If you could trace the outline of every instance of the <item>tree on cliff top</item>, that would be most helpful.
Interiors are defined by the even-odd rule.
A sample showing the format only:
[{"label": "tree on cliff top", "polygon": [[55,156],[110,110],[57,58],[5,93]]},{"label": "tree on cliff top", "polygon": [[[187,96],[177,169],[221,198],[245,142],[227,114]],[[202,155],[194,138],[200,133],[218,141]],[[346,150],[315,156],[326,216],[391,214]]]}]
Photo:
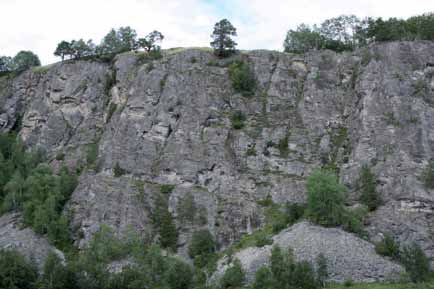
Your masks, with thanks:
[{"label": "tree on cliff top", "polygon": [[236,29],[227,19],[223,19],[215,24],[213,34],[210,36],[214,39],[210,44],[214,51],[217,56],[222,57],[226,57],[235,52],[235,46],[238,44],[230,36],[237,36]]}]

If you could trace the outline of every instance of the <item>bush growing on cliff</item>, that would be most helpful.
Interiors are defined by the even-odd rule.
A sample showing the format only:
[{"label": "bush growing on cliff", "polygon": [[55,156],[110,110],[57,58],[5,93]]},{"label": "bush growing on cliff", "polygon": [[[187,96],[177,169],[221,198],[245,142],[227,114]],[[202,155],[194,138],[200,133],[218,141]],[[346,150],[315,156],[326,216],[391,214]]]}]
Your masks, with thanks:
[{"label": "bush growing on cliff", "polygon": [[160,237],[160,243],[163,248],[167,248],[176,251],[177,246],[178,234],[175,222],[172,215],[168,209],[168,202],[166,197],[162,195],[158,195],[154,205],[154,210],[152,216],[153,225]]},{"label": "bush growing on cliff", "polygon": [[227,269],[226,270],[220,281],[220,288],[223,289],[234,289],[243,287],[243,286],[245,282],[245,273],[243,269],[239,260],[235,260],[232,266]]},{"label": "bush growing on cliff", "polygon": [[247,62],[241,61],[236,61],[229,65],[229,75],[232,82],[232,85],[235,90],[240,93],[244,96],[249,96],[253,95],[256,87],[256,81],[254,75],[249,66]]},{"label": "bush growing on cliff", "polygon": [[244,115],[242,111],[238,110],[232,113],[230,118],[231,120],[232,128],[235,129],[242,129],[244,126],[244,121],[246,120],[246,116]]},{"label": "bush growing on cliff", "polygon": [[372,211],[376,209],[380,206],[382,202],[381,198],[376,190],[376,180],[374,175],[371,171],[369,167],[365,165],[361,170],[358,182],[358,188],[360,192],[360,200],[362,204],[366,205],[369,210]]},{"label": "bush growing on cliff", "polygon": [[322,169],[316,169],[307,179],[307,215],[312,222],[325,226],[336,226],[341,224],[342,222],[345,210],[344,203],[344,194],[346,190],[344,186],[339,183],[336,175],[330,171]]},{"label": "bush growing on cliff", "polygon": [[385,234],[384,238],[379,242],[376,244],[375,248],[377,253],[383,256],[387,256],[390,257],[395,260],[399,260],[400,254],[400,247],[398,243],[388,234]]},{"label": "bush growing on cliff", "polygon": [[194,233],[193,234],[188,251],[190,258],[194,258],[201,255],[206,256],[215,252],[216,246],[215,241],[213,235],[208,231],[210,230],[201,230]]}]

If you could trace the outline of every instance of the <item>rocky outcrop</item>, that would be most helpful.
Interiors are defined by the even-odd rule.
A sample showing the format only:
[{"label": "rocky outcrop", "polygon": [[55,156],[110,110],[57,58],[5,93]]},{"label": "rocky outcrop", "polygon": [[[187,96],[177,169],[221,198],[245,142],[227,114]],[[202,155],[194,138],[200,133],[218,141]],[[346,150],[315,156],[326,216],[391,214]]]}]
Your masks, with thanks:
[{"label": "rocky outcrop", "polygon": [[63,253],[50,245],[46,239],[37,235],[29,228],[24,228],[21,222],[20,216],[16,214],[6,214],[0,217],[0,249],[12,250],[16,250],[23,254],[28,260],[33,262],[38,266],[39,270],[42,270],[46,257],[52,252],[58,255],[63,261],[64,259]]},{"label": "rocky outcrop", "polygon": [[[357,203],[359,193],[355,187],[362,164],[369,164],[378,179],[377,189],[383,198],[383,205],[369,215],[367,229],[373,241],[387,232],[403,243],[418,242],[434,262],[433,221],[434,191],[425,187],[420,178],[422,171],[434,154],[434,70],[428,63],[434,63],[434,44],[430,42],[394,42],[373,45],[351,53],[336,54],[330,51],[316,51],[302,56],[268,51],[244,52],[221,61],[208,51],[200,49],[165,51],[163,59],[153,60],[140,53],[128,53],[117,56],[112,64],[89,61],[75,61],[56,64],[44,70],[28,71],[16,77],[0,77],[0,131],[16,129],[29,147],[42,149],[48,152],[53,167],[63,163],[83,169],[79,184],[68,207],[74,207],[73,226],[76,242],[84,246],[101,223],[111,225],[119,235],[130,225],[144,234],[153,236],[149,219],[155,196],[163,183],[176,186],[169,196],[169,209],[175,217],[179,231],[179,252],[184,253],[192,232],[200,228],[209,228],[216,237],[220,249],[224,249],[242,236],[262,226],[264,219],[263,209],[256,203],[269,194],[276,203],[303,202],[305,198],[305,178],[316,167],[326,164],[337,166],[342,182],[349,188],[348,201],[350,205]],[[227,68],[229,61],[241,60],[249,63],[257,82],[255,96],[244,97],[233,90]],[[182,219],[182,202],[188,194],[192,194],[196,209],[193,220]],[[241,111],[246,117],[244,128],[237,131],[231,127],[230,117],[234,111]],[[113,168],[117,165],[126,172],[120,179],[113,176]],[[134,194],[140,194],[142,202],[136,200]]]},{"label": "rocky outcrop", "polygon": [[[312,225],[306,222],[301,222],[281,232],[273,238],[273,245],[277,245],[282,248],[291,248],[297,261],[307,261],[315,266],[317,256],[322,253],[326,257],[329,276],[329,281],[340,282],[347,280],[352,280],[356,282],[369,282],[390,280],[398,280],[404,270],[401,266],[377,255],[375,251],[374,245],[351,234],[335,228],[325,228]],[[256,271],[263,266],[269,265],[269,259],[271,255],[271,244],[260,248],[251,247],[243,250],[233,255],[232,259],[238,259],[246,273],[246,278],[249,283],[253,282]],[[213,279],[217,280],[231,264],[226,257],[219,262],[219,267],[214,275]]]}]

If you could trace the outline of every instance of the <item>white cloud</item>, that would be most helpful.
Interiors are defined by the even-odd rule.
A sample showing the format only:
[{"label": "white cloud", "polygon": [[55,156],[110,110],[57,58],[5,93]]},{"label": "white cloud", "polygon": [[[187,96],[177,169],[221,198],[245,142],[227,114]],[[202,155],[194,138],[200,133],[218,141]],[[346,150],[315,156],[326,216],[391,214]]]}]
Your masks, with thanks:
[{"label": "white cloud", "polygon": [[374,0],[357,1],[339,0],[305,0],[301,1],[285,0],[170,0],[163,1],[153,0],[77,0],[73,1],[59,0],[0,0],[0,10],[2,14],[0,21],[0,55],[13,55],[20,50],[31,50],[39,55],[43,63],[49,63],[57,60],[52,54],[59,41],[81,38],[87,39],[91,38],[97,43],[112,27],[131,26],[142,36],[155,29],[160,30],[166,37],[162,47],[191,46],[209,46],[213,24],[222,17],[230,19],[237,28],[239,48],[244,49],[264,48],[269,49],[281,49],[283,39],[287,30],[302,22],[311,24],[319,23],[325,19],[343,14],[355,14],[359,16],[405,17],[426,12],[434,11],[434,0],[395,1],[391,0],[382,1]]}]

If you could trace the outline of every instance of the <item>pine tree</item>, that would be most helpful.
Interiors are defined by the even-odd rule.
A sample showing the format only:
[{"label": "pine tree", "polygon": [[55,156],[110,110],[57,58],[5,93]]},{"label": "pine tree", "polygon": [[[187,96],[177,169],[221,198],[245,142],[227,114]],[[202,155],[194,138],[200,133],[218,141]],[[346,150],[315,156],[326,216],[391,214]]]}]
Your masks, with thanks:
[{"label": "pine tree", "polygon": [[235,46],[238,44],[230,36],[237,36],[236,29],[227,19],[223,19],[215,24],[213,34],[210,36],[214,39],[210,44],[214,51],[217,56],[222,57],[226,57],[230,55],[235,52]]}]

